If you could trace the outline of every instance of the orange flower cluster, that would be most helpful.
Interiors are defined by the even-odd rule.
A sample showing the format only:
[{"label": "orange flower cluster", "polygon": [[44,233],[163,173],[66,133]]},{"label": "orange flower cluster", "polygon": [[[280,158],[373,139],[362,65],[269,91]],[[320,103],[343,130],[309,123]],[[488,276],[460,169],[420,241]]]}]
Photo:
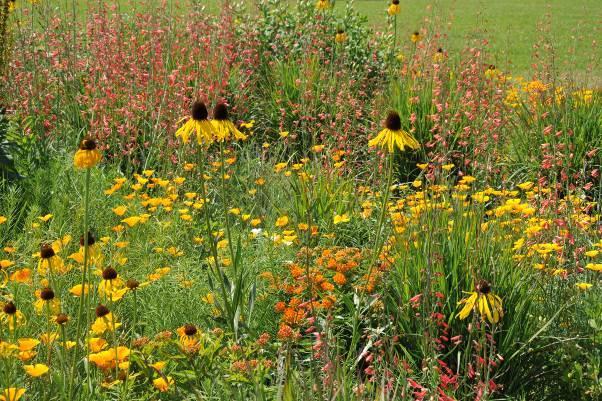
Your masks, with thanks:
[{"label": "orange flower cluster", "polygon": [[[298,335],[296,329],[302,326],[310,318],[321,312],[331,310],[335,305],[338,295],[345,291],[352,291],[362,257],[361,251],[357,248],[332,247],[323,249],[301,249],[297,256],[299,262],[290,264],[288,268],[290,277],[284,279],[279,287],[285,294],[287,301],[282,300],[275,304],[275,311],[281,314],[281,325],[277,336],[282,340],[294,340]],[[262,276],[269,281],[273,281],[273,276],[267,274]],[[307,259],[312,262],[309,268],[306,264]]]}]

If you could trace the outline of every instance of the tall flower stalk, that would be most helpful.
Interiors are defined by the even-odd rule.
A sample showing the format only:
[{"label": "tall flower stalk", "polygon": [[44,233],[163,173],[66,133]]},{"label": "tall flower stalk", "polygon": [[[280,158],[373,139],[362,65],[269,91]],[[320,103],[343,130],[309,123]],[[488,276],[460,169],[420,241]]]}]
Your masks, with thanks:
[{"label": "tall flower stalk", "polygon": [[[89,276],[88,272],[89,268],[89,243],[90,235],[89,231],[90,223],[90,193],[91,169],[99,163],[101,159],[101,155],[97,148],[96,142],[93,139],[87,138],[81,141],[79,148],[74,157],[74,166],[79,169],[85,169],[84,206],[83,263],[80,285],[81,283],[82,292],[80,297],[78,309],[75,342],[79,341],[82,333],[82,326],[88,327],[88,316],[87,312],[89,304],[89,297],[86,290],[88,287]],[[76,348],[73,354],[72,363],[72,371],[69,380],[69,388],[68,393],[70,398],[75,395],[72,393],[77,367],[77,358],[78,354]],[[89,380],[89,370],[86,368],[86,380]],[[85,341],[83,345],[87,349]]]}]

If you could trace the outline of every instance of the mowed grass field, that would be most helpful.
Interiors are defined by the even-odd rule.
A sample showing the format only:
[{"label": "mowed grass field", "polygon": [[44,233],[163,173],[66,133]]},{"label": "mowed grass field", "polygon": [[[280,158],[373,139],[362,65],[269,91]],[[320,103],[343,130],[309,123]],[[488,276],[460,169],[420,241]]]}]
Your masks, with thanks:
[{"label": "mowed grass field", "polygon": [[[499,0],[495,1],[473,0],[451,0],[417,1],[401,0],[401,12],[398,17],[398,26],[402,36],[408,39],[412,32],[430,26],[447,37],[450,56],[468,46],[476,39],[488,39],[492,63],[515,74],[529,74],[531,64],[537,61],[534,50],[535,44],[540,46],[539,53],[548,55],[553,51],[556,69],[565,75],[572,76],[587,83],[599,82],[602,75],[596,68],[600,63],[602,52],[598,42],[602,35],[602,2],[598,0]],[[376,30],[387,30],[386,10],[389,0],[354,0],[354,7],[367,17],[368,24]],[[215,12],[222,0],[205,0],[210,11]],[[335,5],[338,12],[344,10],[347,0],[336,0]],[[248,0],[241,4],[247,4],[252,12],[253,0]],[[552,45],[544,51],[543,46]]]}]

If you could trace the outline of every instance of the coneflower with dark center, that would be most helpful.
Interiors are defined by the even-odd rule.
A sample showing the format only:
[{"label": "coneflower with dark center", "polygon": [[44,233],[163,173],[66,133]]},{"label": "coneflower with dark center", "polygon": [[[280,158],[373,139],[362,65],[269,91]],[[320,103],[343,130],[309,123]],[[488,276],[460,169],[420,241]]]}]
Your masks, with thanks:
[{"label": "coneflower with dark center", "polygon": [[116,279],[118,277],[118,273],[117,272],[114,268],[110,267],[107,268],[102,271],[102,275],[103,279],[108,281]]},{"label": "coneflower with dark center", "polygon": [[216,105],[213,112],[213,119],[211,122],[213,126],[216,133],[216,140],[220,142],[226,141],[230,140],[232,136],[238,140],[245,140],[247,137],[235,127],[233,123],[229,119],[229,114],[227,106],[225,103],[221,102]]},{"label": "coneflower with dark center", "polygon": [[379,132],[379,134],[368,142],[369,147],[379,147],[387,150],[391,153],[397,148],[402,151],[407,147],[411,149],[418,149],[420,145],[410,134],[402,129],[401,118],[398,113],[394,111],[390,111],[387,116],[384,122],[384,129]]},{"label": "coneflower with dark center", "polygon": [[55,256],[55,252],[51,245],[49,244],[42,244],[40,250],[40,257],[43,259],[49,259]]},{"label": "coneflower with dark center", "polygon": [[40,293],[40,299],[41,299],[45,301],[50,301],[54,299],[55,295],[54,291],[50,288],[47,287],[47,288],[42,289]]},{"label": "coneflower with dark center", "polygon": [[74,157],[74,163],[75,167],[80,168],[87,169],[93,167],[99,163],[101,159],[101,155],[97,148],[97,145],[95,140],[91,138],[86,138],[81,141],[78,149]]},{"label": "coneflower with dark center", "polygon": [[107,316],[110,312],[110,310],[105,306],[101,304],[99,304],[95,309],[95,313],[98,318],[101,318]]},{"label": "coneflower with dark center", "polygon": [[17,308],[15,304],[11,301],[10,301],[6,303],[3,308],[3,312],[8,315],[12,315],[16,314],[17,310]]},{"label": "coneflower with dark center", "polygon": [[182,138],[183,143],[188,143],[193,132],[196,134],[197,142],[200,145],[210,145],[214,140],[215,134],[212,126],[208,119],[208,113],[206,105],[200,101],[195,101],[191,108],[191,117],[176,131],[175,136]]}]

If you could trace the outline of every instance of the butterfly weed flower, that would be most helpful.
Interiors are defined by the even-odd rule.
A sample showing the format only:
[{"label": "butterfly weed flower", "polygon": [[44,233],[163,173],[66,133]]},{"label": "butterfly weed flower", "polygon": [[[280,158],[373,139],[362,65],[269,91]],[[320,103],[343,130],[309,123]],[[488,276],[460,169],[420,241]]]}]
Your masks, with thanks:
[{"label": "butterfly weed flower", "polygon": [[192,134],[195,133],[198,145],[208,145],[213,142],[215,135],[213,127],[211,123],[208,119],[208,113],[206,105],[203,102],[195,101],[192,106],[191,113],[191,117],[176,131],[175,136],[177,137],[181,137],[184,143],[188,143]]},{"label": "butterfly weed flower", "polygon": [[487,320],[491,323],[498,323],[503,314],[502,299],[498,296],[492,293],[490,284],[486,280],[482,280],[477,284],[474,292],[468,293],[470,295],[458,302],[459,305],[464,305],[462,309],[458,314],[458,317],[462,320],[469,316],[472,311],[475,310],[480,314],[482,320]]},{"label": "butterfly weed flower", "polygon": [[390,153],[393,153],[394,149],[397,148],[402,151],[407,147],[411,149],[418,149],[420,145],[417,140],[412,137],[407,131],[402,130],[401,125],[401,119],[398,113],[394,111],[390,111],[385,121],[384,128],[379,133],[379,134],[368,142],[368,147],[379,147],[386,150]]},{"label": "butterfly weed flower", "polygon": [[81,169],[88,169],[97,165],[100,161],[102,157],[100,152],[98,151],[96,141],[90,138],[84,138],[80,143],[79,148],[76,152],[74,158],[74,166]]},{"label": "butterfly weed flower", "polygon": [[389,16],[393,16],[398,14],[400,13],[400,9],[399,0],[392,0],[387,10],[387,12]]},{"label": "butterfly weed flower", "polygon": [[232,136],[238,140],[245,140],[247,137],[235,127],[233,123],[229,119],[229,115],[227,107],[225,103],[218,103],[215,107],[213,113],[213,119],[211,122],[215,131],[217,141],[221,142],[229,140]]}]

